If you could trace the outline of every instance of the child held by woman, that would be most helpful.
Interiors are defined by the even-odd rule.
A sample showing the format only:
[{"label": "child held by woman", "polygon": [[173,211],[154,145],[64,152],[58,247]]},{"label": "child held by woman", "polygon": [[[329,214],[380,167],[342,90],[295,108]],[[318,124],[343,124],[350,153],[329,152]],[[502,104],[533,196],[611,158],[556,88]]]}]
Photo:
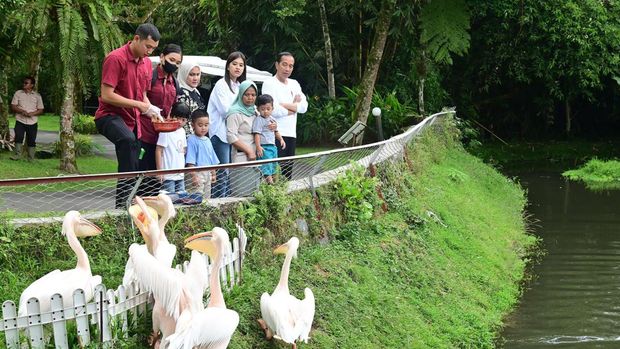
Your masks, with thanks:
[{"label": "child held by woman", "polygon": [[[277,148],[275,142],[276,138],[278,140],[282,149],[286,148],[285,142],[277,129],[271,130],[269,126],[276,123],[275,119],[272,116],[273,106],[274,100],[269,94],[262,94],[257,99],[256,104],[260,117],[255,118],[252,125],[252,132],[254,135],[254,141],[256,145],[257,160],[273,159],[277,158]],[[276,172],[276,162],[261,165],[261,171],[267,183],[274,184],[273,176]]]}]

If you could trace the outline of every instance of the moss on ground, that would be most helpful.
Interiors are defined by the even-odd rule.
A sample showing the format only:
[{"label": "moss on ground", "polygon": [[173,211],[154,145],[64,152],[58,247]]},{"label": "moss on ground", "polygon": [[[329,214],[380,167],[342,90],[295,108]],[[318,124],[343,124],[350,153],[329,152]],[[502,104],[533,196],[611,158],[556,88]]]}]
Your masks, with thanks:
[{"label": "moss on ground", "polygon": [[[317,201],[308,192],[287,194],[281,186],[264,186],[253,201],[224,211],[202,207],[181,211],[168,230],[170,240],[180,247],[184,237],[216,225],[224,226],[234,235],[234,222],[243,222],[250,237],[242,284],[226,295],[227,306],[239,312],[241,322],[228,348],[284,348],[288,346],[264,340],[256,320],[260,315],[259,300],[262,292],[272,292],[278,280],[283,257],[272,255],[272,249],[295,234],[302,240],[297,259],[293,260],[290,277],[290,289],[295,296],[303,297],[303,287],[310,287],[316,296],[316,314],[310,342],[303,348],[493,348],[505,315],[511,311],[520,296],[520,286],[531,249],[536,246],[536,238],[526,233],[523,210],[526,201],[523,189],[462,149],[457,140],[457,133],[450,122],[443,122],[417,140],[407,151],[404,161],[380,165],[375,179],[358,167],[333,183],[317,190]],[[17,300],[21,291],[33,280],[54,268],[73,268],[75,259],[59,232],[60,226],[16,230],[5,225],[0,234],[0,280],[0,298]],[[108,288],[120,284],[129,244],[139,237],[122,218],[109,218],[96,222],[105,229],[103,235],[82,242],[91,257],[93,272],[102,274]],[[137,332],[116,347],[145,347],[145,332]],[[379,185],[389,211],[383,213],[382,202],[375,189]],[[176,261],[187,260],[189,253],[181,249]]]}]

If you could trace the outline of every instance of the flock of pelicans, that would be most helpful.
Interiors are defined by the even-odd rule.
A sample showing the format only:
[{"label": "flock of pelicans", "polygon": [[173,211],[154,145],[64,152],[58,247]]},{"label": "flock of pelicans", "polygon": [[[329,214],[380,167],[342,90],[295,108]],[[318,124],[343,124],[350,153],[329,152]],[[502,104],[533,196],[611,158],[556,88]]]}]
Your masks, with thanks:
[{"label": "flock of pelicans", "polygon": [[[185,240],[185,247],[192,250],[190,261],[184,273],[172,267],[177,247],[169,242],[164,232],[167,222],[177,214],[168,195],[161,194],[156,197],[135,198],[136,204],[129,208],[129,213],[145,241],[144,245],[132,244],[129,248],[129,255],[122,284],[129,285],[135,281],[144,289],[152,293],[155,301],[152,312],[153,333],[148,343],[157,348],[226,348],[239,322],[239,313],[226,307],[219,280],[219,270],[230,249],[228,233],[217,226],[210,231],[193,235]],[[77,264],[74,269],[62,271],[54,270],[34,282],[22,292],[19,304],[19,316],[27,315],[27,302],[33,297],[39,300],[41,313],[50,312],[50,299],[53,294],[60,293],[66,307],[72,307],[73,291],[83,288],[88,302],[92,299],[94,287],[102,282],[101,276],[92,274],[88,256],[76,237],[94,236],[101,233],[101,229],[81,216],[78,211],[70,211],[64,217],[62,230],[77,258]],[[279,282],[272,294],[265,293],[261,296],[260,305],[262,319],[258,321],[267,339],[275,338],[290,344],[295,348],[298,341],[307,342],[315,311],[314,295],[309,288],[304,288],[305,298],[300,300],[289,294],[288,279],[291,261],[298,251],[299,239],[293,236],[289,241],[273,250],[277,254],[286,254]],[[213,262],[211,272],[207,279],[207,261],[200,253],[207,254]],[[205,308],[203,297],[207,286],[210,290],[209,302]]]}]

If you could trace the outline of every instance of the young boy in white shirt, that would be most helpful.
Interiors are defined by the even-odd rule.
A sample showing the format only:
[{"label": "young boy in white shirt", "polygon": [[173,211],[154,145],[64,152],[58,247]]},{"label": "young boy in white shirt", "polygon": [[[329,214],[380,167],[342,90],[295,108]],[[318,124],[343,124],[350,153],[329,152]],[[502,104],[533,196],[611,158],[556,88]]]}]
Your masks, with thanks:
[{"label": "young boy in white shirt", "polygon": [[[181,121],[181,127],[175,131],[171,132],[161,132],[159,135],[155,152],[157,169],[180,169],[185,168],[185,156],[187,148],[187,137],[184,127],[191,115],[189,107],[183,102],[176,102],[171,109],[171,117],[175,118]],[[184,173],[164,174],[160,179],[162,182],[162,190],[172,194],[185,192]]]}]

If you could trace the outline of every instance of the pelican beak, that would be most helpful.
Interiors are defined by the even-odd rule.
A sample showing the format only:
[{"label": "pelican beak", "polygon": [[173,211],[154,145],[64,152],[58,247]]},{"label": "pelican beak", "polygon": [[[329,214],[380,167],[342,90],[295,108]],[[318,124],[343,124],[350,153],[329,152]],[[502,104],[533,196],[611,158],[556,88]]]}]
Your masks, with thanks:
[{"label": "pelican beak", "polygon": [[155,209],[146,205],[146,204],[141,198],[136,196],[135,200],[137,204],[130,206],[128,210],[131,217],[134,222],[138,228],[148,246],[149,242],[150,244],[149,228],[151,224],[155,224],[157,219],[157,213]]},{"label": "pelican beak", "polygon": [[102,233],[102,230],[96,225],[88,220],[84,218],[80,218],[78,222],[76,232],[75,230],[75,235],[79,237],[85,237],[96,236]]},{"label": "pelican beak", "polygon": [[213,240],[213,233],[209,231],[210,232],[205,232],[196,234],[190,237],[185,240],[185,247],[189,249],[198,251],[204,253],[208,255],[212,258],[214,258],[216,254],[216,248],[215,243]]},{"label": "pelican beak", "polygon": [[273,253],[276,254],[286,254],[288,250],[288,245],[285,243],[280,245],[275,249],[274,249]]},{"label": "pelican beak", "polygon": [[176,211],[172,202],[169,196],[165,194],[160,194],[157,196],[143,197],[144,202],[150,207],[154,208],[160,216],[163,216],[165,212],[169,211],[169,216],[172,217],[176,216]]}]

